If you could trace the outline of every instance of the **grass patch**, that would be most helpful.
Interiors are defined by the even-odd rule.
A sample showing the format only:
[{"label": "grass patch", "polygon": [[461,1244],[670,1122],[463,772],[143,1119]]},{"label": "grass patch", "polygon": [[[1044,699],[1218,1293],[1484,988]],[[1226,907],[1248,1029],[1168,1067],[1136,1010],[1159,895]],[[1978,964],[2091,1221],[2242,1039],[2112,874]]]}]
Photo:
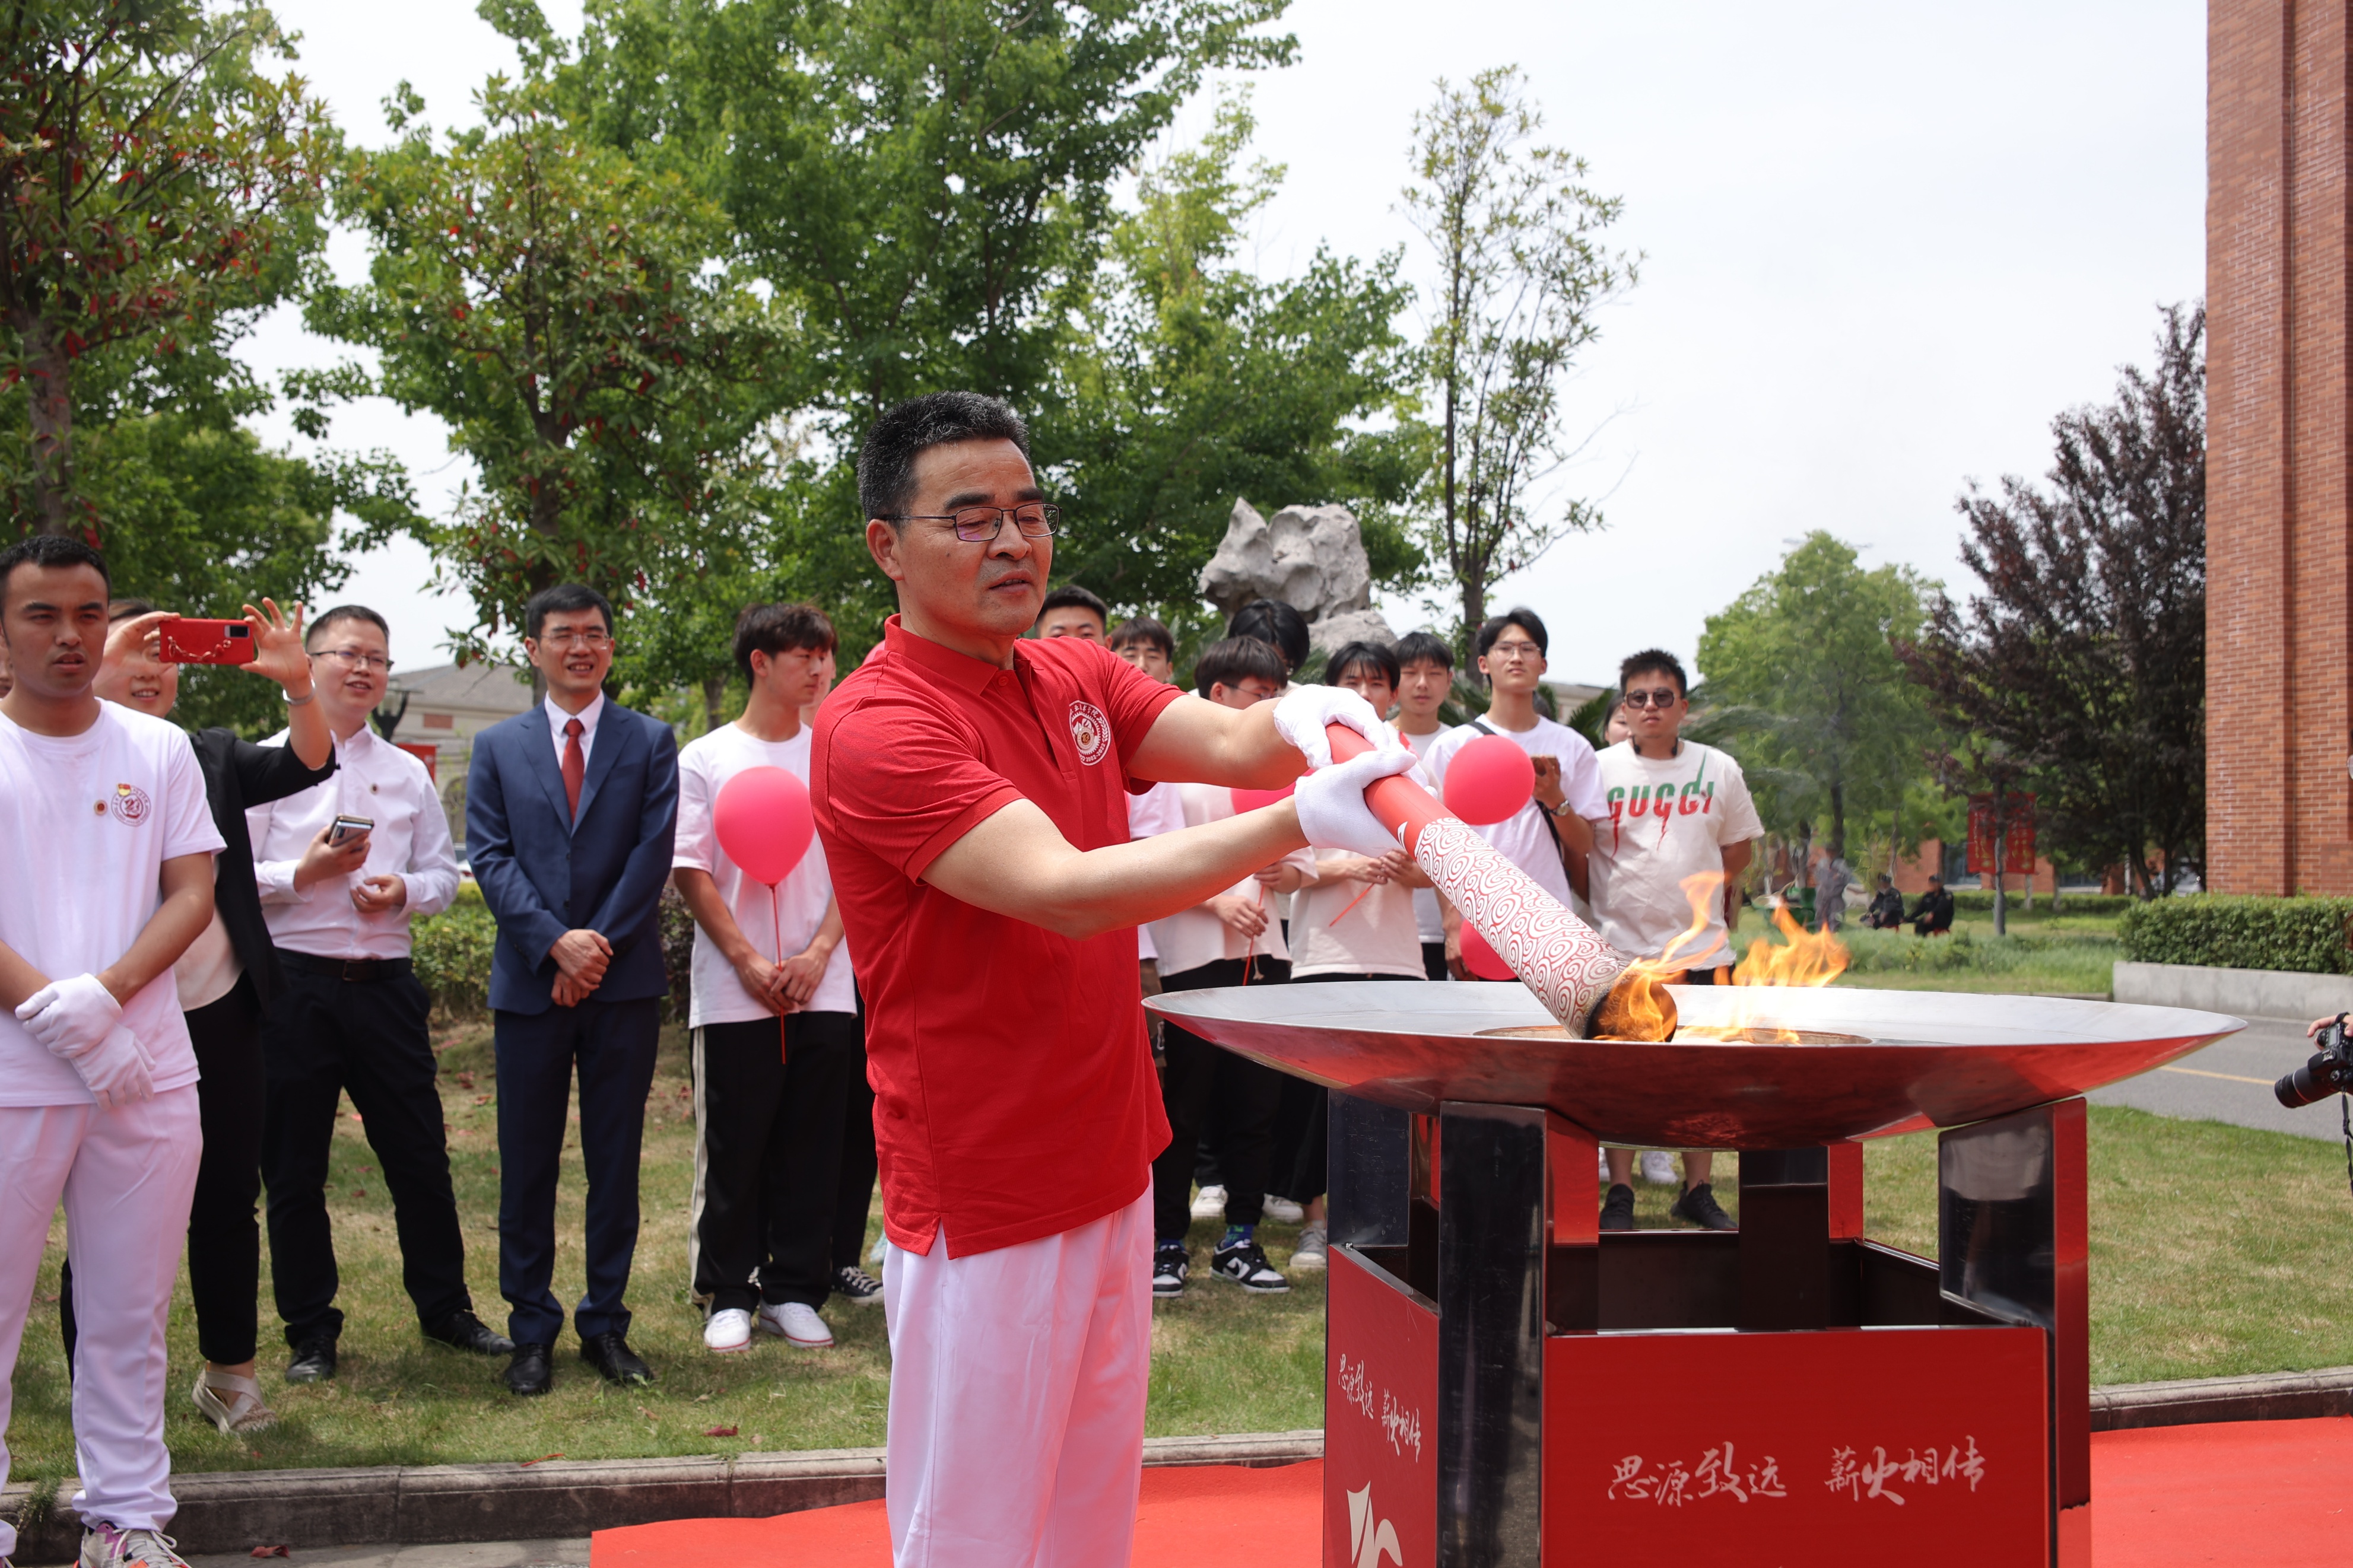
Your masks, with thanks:
[{"label": "grass patch", "polygon": [[[332,1170],[346,1324],[339,1379],[301,1389],[280,1381],[285,1360],[264,1286],[262,1378],[281,1425],[252,1437],[220,1437],[186,1403],[198,1359],[185,1284],[171,1313],[172,1385],[165,1432],[182,1472],[384,1464],[617,1458],[871,1446],[883,1440],[889,1362],[880,1307],[829,1306],[838,1348],[805,1353],[765,1339],[752,1353],[719,1358],[700,1348],[700,1313],[686,1301],[684,1215],[692,1142],[680,1036],[666,1030],[646,1142],[632,1338],[660,1377],[649,1390],[611,1390],[564,1350],[554,1394],[525,1402],[504,1393],[501,1365],[424,1343],[400,1286],[389,1206],[358,1122],[340,1121]],[[2348,1202],[2339,1151],[2316,1141],[2095,1106],[2091,1110],[2094,1379],[2111,1383],[2353,1363],[2353,1269],[2346,1266]],[[1256,1299],[1204,1275],[1216,1222],[1193,1227],[1198,1281],[1182,1300],[1155,1306],[1148,1431],[1164,1436],[1313,1427],[1322,1423],[1324,1276],[1299,1275],[1289,1295]],[[443,1091],[476,1306],[494,1324],[505,1316],[495,1285],[496,1156],[487,1034],[477,1028],[452,1036],[443,1053]],[[9,1437],[18,1480],[55,1482],[73,1473],[66,1376],[58,1338],[54,1289],[63,1243],[58,1222],[16,1371],[16,1403]],[[1932,1256],[1936,1242],[1934,1137],[1918,1135],[1869,1144],[1867,1212],[1873,1237]],[[582,1180],[576,1149],[568,1151],[560,1205],[559,1299],[579,1295]],[[1664,1226],[1673,1189],[1637,1184],[1638,1224]],[[1737,1215],[1737,1159],[1718,1156],[1717,1194]],[[1296,1231],[1270,1224],[1262,1232],[1280,1268]]]},{"label": "grass patch", "polygon": [[1906,928],[1873,931],[1852,918],[1838,934],[1852,953],[1851,966],[1836,984],[1877,989],[2005,993],[2108,994],[2113,982],[2113,965],[2122,955],[2114,912],[2080,907],[2086,901],[2078,900],[2053,913],[2045,899],[2031,912],[2018,909],[2013,899],[2006,935],[1995,936],[1989,912],[1960,909],[1951,934],[1922,939]]}]

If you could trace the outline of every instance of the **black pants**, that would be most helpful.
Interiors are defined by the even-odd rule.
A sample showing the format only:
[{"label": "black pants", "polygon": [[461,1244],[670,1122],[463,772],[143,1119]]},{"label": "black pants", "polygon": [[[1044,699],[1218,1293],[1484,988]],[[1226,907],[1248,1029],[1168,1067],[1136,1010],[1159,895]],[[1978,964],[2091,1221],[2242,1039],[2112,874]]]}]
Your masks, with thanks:
[{"label": "black pants", "polygon": [[[1171,1023],[1165,1031],[1164,1104],[1172,1131],[1170,1144],[1153,1163],[1155,1237],[1160,1241],[1182,1241],[1189,1228],[1191,1184],[1198,1139],[1214,1104],[1220,1118],[1219,1167],[1227,1188],[1226,1219],[1229,1226],[1255,1225],[1261,1216],[1271,1172],[1274,1120],[1282,1092],[1282,1074],[1216,1047]],[[1222,960],[1163,978],[1164,990],[1171,992],[1240,984],[1243,978],[1244,960]],[[1251,984],[1281,983],[1288,977],[1289,963],[1261,956],[1250,961]]]},{"label": "black pants", "polygon": [[275,1298],[289,1345],[339,1333],[343,1315],[333,1305],[339,1284],[325,1194],[339,1097],[348,1092],[393,1200],[406,1287],[422,1323],[430,1326],[470,1305],[428,1026],[429,997],[404,961],[375,979],[351,981],[314,971],[307,955],[280,952],[288,985],[268,1011],[261,1033],[266,1090],[262,1163]]},{"label": "black pants", "polygon": [[[1271,1192],[1303,1205],[1325,1194],[1328,1154],[1328,1094],[1323,1085],[1284,1075],[1276,1121]],[[1420,984],[1415,976],[1386,973],[1330,973],[1293,977],[1292,984],[1397,981]],[[1443,943],[1436,944],[1443,973]],[[1431,944],[1425,944],[1425,960]]]},{"label": "black pants", "polygon": [[1445,944],[1442,941],[1419,943],[1427,979],[1434,982],[1448,981],[1451,977],[1445,960]]},{"label": "black pants", "polygon": [[872,1197],[879,1168],[873,1124],[874,1095],[868,1078],[864,1034],[864,1015],[860,1012],[853,1068],[846,1086],[845,1112],[832,1242],[832,1261],[834,1268],[862,1268]]},{"label": "black pants", "polygon": [[[227,994],[185,1015],[199,1070],[199,1108],[204,1142],[188,1227],[188,1264],[200,1352],[210,1363],[234,1366],[252,1360],[257,1354],[259,1241],[257,1205],[260,1189],[265,1089],[259,1033],[261,1012],[250,978],[241,977]],[[77,1337],[69,1259],[60,1276],[60,1321],[69,1368]]]},{"label": "black pants", "polygon": [[572,1314],[581,1339],[627,1331],[631,1318],[624,1301],[639,1226],[638,1182],[645,1109],[657,1059],[660,997],[600,1001],[593,997],[573,1007],[551,1006],[538,1015],[494,1012],[501,1185],[499,1222],[501,1291],[511,1307],[509,1334],[517,1343],[553,1345],[564,1324],[564,1309],[553,1293],[555,1198],[577,1068],[580,1145],[587,1186],[584,1255],[586,1292]]},{"label": "black pants", "polygon": [[714,1311],[795,1302],[819,1307],[828,1298],[849,1076],[860,1052],[856,1016],[825,1012],[703,1026],[695,1031],[692,1058],[698,1142],[691,1226],[694,1294]]}]

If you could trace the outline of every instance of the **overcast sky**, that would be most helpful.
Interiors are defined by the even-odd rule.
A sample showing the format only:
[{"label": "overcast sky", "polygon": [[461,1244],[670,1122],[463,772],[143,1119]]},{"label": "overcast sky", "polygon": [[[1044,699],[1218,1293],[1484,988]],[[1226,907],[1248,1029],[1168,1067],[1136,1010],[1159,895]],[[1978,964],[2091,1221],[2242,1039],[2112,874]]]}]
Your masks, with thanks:
[{"label": "overcast sky", "polygon": [[[1611,306],[1569,394],[1569,427],[1594,438],[1553,494],[1603,497],[1607,531],[1568,540],[1496,595],[1535,606],[1551,624],[1556,675],[1602,682],[1624,653],[1652,643],[1692,656],[1704,622],[1815,527],[1965,590],[1953,501],[1966,481],[2045,470],[2053,415],[2110,395],[2119,363],[2147,361],[2159,303],[2195,299],[2203,289],[2204,5],[2182,0],[1956,6],[1487,0],[1297,0],[1287,22],[1302,42],[1298,66],[1258,79],[1259,152],[1290,171],[1256,235],[1257,264],[1271,274],[1294,270],[1321,241],[1364,257],[1416,239],[1397,211],[1414,115],[1438,79],[1517,62],[1547,116],[1546,138],[1588,158],[1593,187],[1626,199],[1619,242],[1644,254],[1641,284]],[[418,87],[437,124],[457,119],[472,87],[513,57],[465,0],[412,0],[397,8],[280,0],[277,14],[303,35],[301,68],[357,141],[385,139],[379,101],[403,78]],[[444,662],[443,628],[471,619],[461,601],[427,597],[425,552],[404,544],[362,561],[348,592],[387,613],[404,667]],[[427,507],[440,508],[465,473],[437,423],[365,405],[339,416],[334,445],[391,447],[409,464]],[[250,346],[266,371],[343,357],[281,315]],[[542,0],[559,29],[577,28],[577,5]],[[1189,109],[1176,134],[1196,137],[1208,121],[1205,104]],[[1415,605],[1388,605],[1400,631],[1425,619]],[[356,273],[364,252],[346,238],[337,263]],[[1267,512],[1295,498],[1250,497]]]}]

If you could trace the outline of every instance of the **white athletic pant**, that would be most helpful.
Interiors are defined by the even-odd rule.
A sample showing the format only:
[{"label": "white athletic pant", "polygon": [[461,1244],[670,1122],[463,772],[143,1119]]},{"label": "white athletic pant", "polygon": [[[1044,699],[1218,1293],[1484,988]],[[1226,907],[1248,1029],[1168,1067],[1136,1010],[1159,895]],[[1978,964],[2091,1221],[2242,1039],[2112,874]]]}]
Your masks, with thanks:
[{"label": "white athletic pant", "polygon": [[[79,1332],[71,1412],[82,1488],[72,1501],[83,1519],[129,1528],[162,1529],[177,1510],[169,1488],[170,1463],[163,1435],[168,1378],[165,1326],[186,1232],[202,1142],[196,1088],[190,1085],[110,1112],[90,1105],[0,1109],[0,1485],[7,1479],[5,1430],[13,1402],[13,1374],[52,1216],[61,1197],[67,1215]],[[0,1556],[16,1549],[15,1529],[0,1519]]]},{"label": "white athletic pant", "polygon": [[943,1232],[923,1256],[886,1247],[882,1273],[892,1365],[887,1442],[887,1506],[896,1568],[1124,1568],[1130,1561],[1138,1499],[1150,1353],[1153,1226],[1149,1188],[1130,1205],[1094,1223],[1018,1246],[950,1260]]}]

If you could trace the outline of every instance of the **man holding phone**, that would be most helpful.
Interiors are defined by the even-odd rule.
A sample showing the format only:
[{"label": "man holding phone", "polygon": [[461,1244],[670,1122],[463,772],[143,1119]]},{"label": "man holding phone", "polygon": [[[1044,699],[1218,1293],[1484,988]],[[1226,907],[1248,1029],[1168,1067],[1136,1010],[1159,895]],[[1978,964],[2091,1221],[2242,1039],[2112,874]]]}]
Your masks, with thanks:
[{"label": "man holding phone", "polygon": [[263,1171],[275,1300],[292,1353],[287,1380],[311,1383],[334,1375],[343,1315],[334,1303],[339,1283],[324,1192],[339,1097],[348,1091],[394,1202],[406,1283],[427,1338],[476,1354],[502,1355],[512,1348],[472,1312],[428,1029],[429,996],[414,974],[408,919],[448,908],[459,879],[446,816],[424,763],[375,735],[368,721],[389,684],[388,626],[374,610],[345,605],[321,613],[306,637],[317,700],[333,735],[338,771],[327,784],[246,813],[265,916],[287,983],[265,1017]]}]

